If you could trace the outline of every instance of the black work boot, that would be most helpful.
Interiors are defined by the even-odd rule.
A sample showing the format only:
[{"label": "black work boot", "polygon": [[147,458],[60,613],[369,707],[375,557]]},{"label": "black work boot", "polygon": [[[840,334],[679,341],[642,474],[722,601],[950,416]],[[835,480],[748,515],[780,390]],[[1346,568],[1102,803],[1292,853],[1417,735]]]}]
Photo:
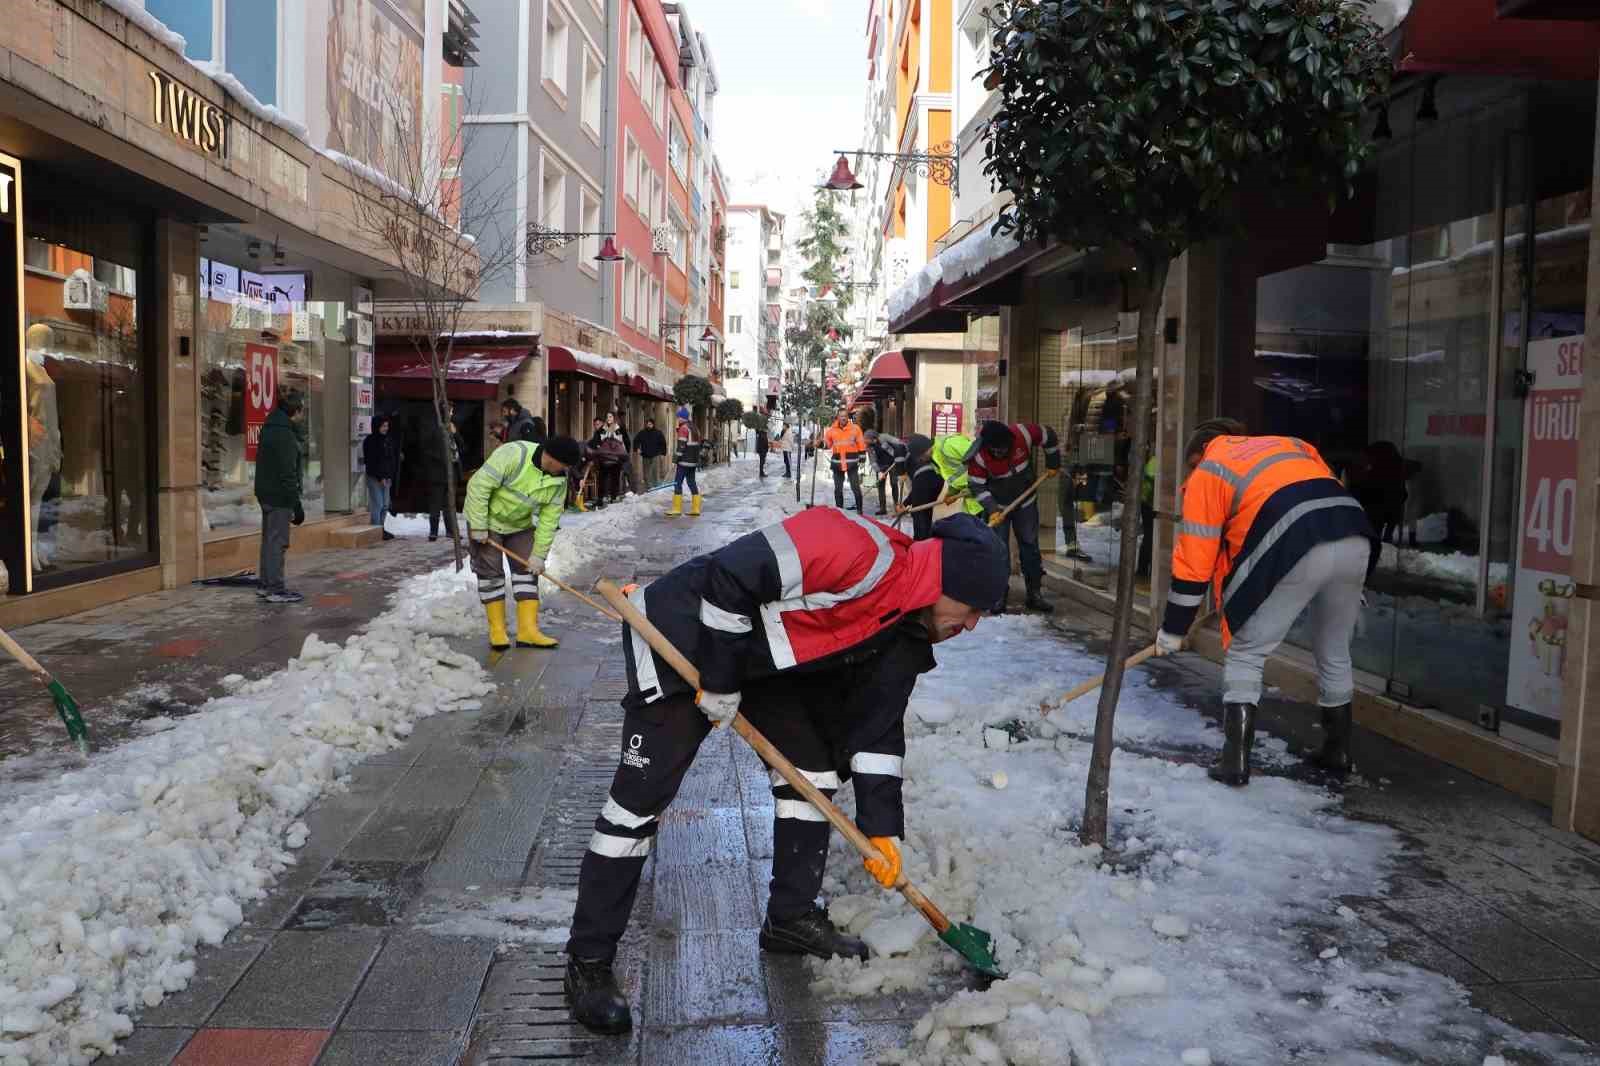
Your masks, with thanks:
[{"label": "black work boot", "polygon": [[1053,605],[1044,599],[1039,589],[1035,588],[1027,591],[1025,605],[1026,609],[1037,611],[1044,614],[1053,614]]},{"label": "black work boot", "polygon": [[588,960],[569,957],[564,983],[565,994],[575,1019],[590,1030],[605,1034],[619,1034],[631,1029],[631,1013],[627,1000],[619,990],[610,959]]},{"label": "black work boot", "polygon": [[1256,705],[1229,703],[1224,706],[1223,726],[1224,730],[1224,746],[1220,761],[1207,772],[1211,778],[1225,784],[1237,787],[1247,785],[1250,777],[1250,753],[1253,742]]},{"label": "black work boot", "polygon": [[811,955],[823,959],[838,956],[855,958],[865,962],[869,954],[864,942],[837,929],[828,917],[825,910],[817,908],[796,918],[780,921],[768,916],[759,933],[759,943],[762,950],[783,954]]},{"label": "black work boot", "polygon": [[1346,703],[1338,706],[1320,708],[1324,738],[1322,747],[1310,760],[1313,764],[1336,774],[1343,775],[1348,773],[1352,764],[1349,751],[1349,744],[1352,721],[1352,704]]}]

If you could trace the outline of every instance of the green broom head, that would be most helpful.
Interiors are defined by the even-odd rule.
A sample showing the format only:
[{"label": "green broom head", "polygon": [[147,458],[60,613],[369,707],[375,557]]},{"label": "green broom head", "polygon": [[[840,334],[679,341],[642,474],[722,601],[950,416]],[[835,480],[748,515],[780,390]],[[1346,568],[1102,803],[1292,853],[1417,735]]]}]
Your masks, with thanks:
[{"label": "green broom head", "polygon": [[993,937],[985,931],[964,923],[952,923],[940,936],[941,940],[956,951],[977,971],[993,978],[1004,979],[1005,975],[992,955]]},{"label": "green broom head", "polygon": [[85,746],[87,738],[87,730],[75,700],[59,681],[52,678],[47,684],[47,689],[51,695],[59,715],[68,732],[69,738],[78,743],[81,748]]}]

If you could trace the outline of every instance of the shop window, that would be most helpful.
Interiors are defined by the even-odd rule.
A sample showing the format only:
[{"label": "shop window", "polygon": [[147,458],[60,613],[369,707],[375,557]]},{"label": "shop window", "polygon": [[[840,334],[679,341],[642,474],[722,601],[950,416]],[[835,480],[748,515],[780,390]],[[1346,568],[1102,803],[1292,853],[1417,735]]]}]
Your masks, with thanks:
[{"label": "shop window", "polygon": [[[24,222],[24,381],[26,389],[27,529],[34,589],[93,573],[107,565],[154,561],[153,386],[147,354],[143,265],[148,245],[145,224],[105,207],[102,197],[83,190],[71,191],[34,171]],[[22,583],[0,571],[8,591],[21,591]],[[4,531],[9,538],[21,531],[19,522]],[[20,517],[22,509],[0,508]]]},{"label": "shop window", "polygon": [[277,103],[277,71],[278,47],[277,4],[253,0],[227,0],[226,6],[224,54],[227,68],[260,102],[268,105]]},{"label": "shop window", "polygon": [[145,9],[171,30],[185,38],[184,54],[189,58],[197,60],[208,60],[212,58],[213,27],[213,5],[211,0],[146,0]]},{"label": "shop window", "polygon": [[[352,472],[350,444],[366,431],[352,432],[355,407],[350,384],[351,356],[345,333],[348,307],[343,301],[308,301],[314,275],[303,267],[264,271],[247,236],[213,225],[202,250],[199,292],[202,365],[199,413],[204,537],[209,540],[256,532],[262,518],[254,484],[259,431],[280,396],[292,392],[304,398],[306,415],[295,427],[302,446],[302,502],[309,521],[360,505],[361,490]],[[348,291],[349,277],[328,269],[318,269],[314,278],[332,291]]]}]

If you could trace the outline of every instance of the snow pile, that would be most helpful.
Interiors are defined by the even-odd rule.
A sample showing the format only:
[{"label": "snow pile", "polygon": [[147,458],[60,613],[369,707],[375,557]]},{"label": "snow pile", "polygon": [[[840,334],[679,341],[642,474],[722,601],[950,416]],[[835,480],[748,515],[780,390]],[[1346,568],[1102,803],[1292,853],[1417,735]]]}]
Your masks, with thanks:
[{"label": "snow pile", "polygon": [[887,303],[888,318],[892,321],[899,318],[918,302],[927,297],[942,280],[953,284],[973,275],[1021,245],[1010,235],[996,236],[985,226],[945,250],[925,265],[889,296]]},{"label": "snow pile", "polygon": [[0,807],[0,959],[0,1061],[7,1065],[88,1063],[132,1031],[131,1013],[185,987],[193,976],[195,945],[217,943],[242,920],[242,903],[260,898],[308,836],[300,815],[363,756],[397,746],[419,718],[478,706],[492,687],[478,663],[414,627],[433,605],[452,612],[456,584],[429,574],[408,584],[401,598],[421,597],[408,612],[387,613],[341,647],[309,635],[298,658],[274,675],[253,682],[231,676],[232,691],[164,730],[95,757],[89,767],[33,784]]},{"label": "snow pile", "polygon": [[[1477,588],[1480,561],[1478,556],[1460,552],[1433,552],[1410,548],[1399,548],[1385,542],[1380,552],[1379,569],[1446,584]],[[1490,586],[1503,585],[1509,576],[1508,563],[1490,561],[1488,575]]]},{"label": "snow pile", "polygon": [[241,82],[216,61],[189,59],[190,64],[214,81],[248,111],[265,121],[283,129],[305,144],[311,145],[310,133],[306,125],[275,106],[263,103]]},{"label": "snow pile", "polygon": [[106,5],[140,27],[148,34],[177,53],[182,54],[186,48],[186,39],[181,35],[169,29],[165,24],[144,9],[144,0],[104,0]]},{"label": "snow pile", "polygon": [[626,360],[604,356],[576,349],[568,348],[564,350],[569,352],[577,363],[603,373],[610,373],[623,378],[629,378],[639,373],[638,368],[632,363]]},{"label": "snow pile", "polygon": [[[1059,642],[1034,618],[1001,618],[938,648],[939,669],[920,678],[908,715],[906,875],[952,917],[993,933],[997,958],[1010,977],[984,990],[959,991],[920,1018],[909,1045],[881,1061],[924,1066],[1161,1063],[1415,1060],[1476,1062],[1510,1044],[1536,1048],[1562,1064],[1586,1061],[1569,1041],[1521,1034],[1464,1006],[1465,992],[1449,979],[1383,958],[1381,933],[1349,918],[1340,895],[1377,895],[1399,840],[1388,827],[1343,819],[1335,795],[1282,778],[1258,776],[1248,789],[1229,790],[1207,780],[1202,759],[1182,763],[1129,750],[1133,738],[1174,750],[1217,741],[1195,713],[1145,683],[1146,671],[1130,672],[1117,720],[1119,744],[1112,781],[1112,852],[1076,843],[1089,744],[1040,724],[1039,701],[1104,668],[1100,660]],[[922,989],[960,974],[959,956],[923,930],[900,896],[879,890],[838,840],[826,887],[833,919],[874,946],[869,963],[840,959],[811,964],[816,988],[830,996],[858,996]],[[1077,731],[1093,720],[1093,698],[1051,714]],[[985,731],[1008,718],[1022,723],[1003,747],[985,746]],[[1008,774],[1011,787],[999,793],[989,784],[996,771]]]}]

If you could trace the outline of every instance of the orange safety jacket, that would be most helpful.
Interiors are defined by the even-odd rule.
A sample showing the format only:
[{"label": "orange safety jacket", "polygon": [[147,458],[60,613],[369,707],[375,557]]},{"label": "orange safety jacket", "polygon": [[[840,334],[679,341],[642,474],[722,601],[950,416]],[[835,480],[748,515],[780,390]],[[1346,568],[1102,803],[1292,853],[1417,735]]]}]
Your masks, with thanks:
[{"label": "orange safety jacket", "polygon": [[841,429],[835,424],[831,424],[825,429],[823,437],[825,446],[834,455],[837,462],[845,466],[853,465],[860,462],[864,456],[867,448],[864,433],[860,426],[853,422]]},{"label": "orange safety jacket", "polygon": [[1221,606],[1224,647],[1296,564],[1314,546],[1355,536],[1374,537],[1365,514],[1311,445],[1290,436],[1218,437],[1207,446],[1200,465],[1185,481],[1172,561],[1172,584],[1161,628],[1172,635],[1186,634],[1211,585]]}]

